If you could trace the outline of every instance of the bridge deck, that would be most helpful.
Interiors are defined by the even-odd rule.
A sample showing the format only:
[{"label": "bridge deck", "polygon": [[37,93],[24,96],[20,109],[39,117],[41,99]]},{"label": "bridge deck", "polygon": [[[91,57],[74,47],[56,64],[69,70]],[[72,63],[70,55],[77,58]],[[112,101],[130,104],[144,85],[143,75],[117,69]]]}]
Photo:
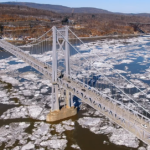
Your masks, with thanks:
[{"label": "bridge deck", "polygon": [[[74,95],[81,99],[81,100],[100,112],[104,115],[106,116],[112,121],[116,123],[128,131],[132,133],[144,142],[150,145],[150,126],[149,119],[137,113],[137,114],[131,110],[129,110],[125,105],[121,104],[120,104],[114,100],[111,100],[106,98],[99,92],[95,89],[90,87],[79,81],[70,77],[68,79],[65,75],[63,78],[58,78],[58,82],[57,83],[59,87],[62,87],[70,92]],[[28,54],[27,54],[19,48],[14,46],[11,44],[3,40],[0,40],[0,47],[4,48],[7,51],[11,53],[17,57],[23,60],[31,66],[47,77],[48,79],[52,80],[52,69],[50,65],[42,62]]]}]

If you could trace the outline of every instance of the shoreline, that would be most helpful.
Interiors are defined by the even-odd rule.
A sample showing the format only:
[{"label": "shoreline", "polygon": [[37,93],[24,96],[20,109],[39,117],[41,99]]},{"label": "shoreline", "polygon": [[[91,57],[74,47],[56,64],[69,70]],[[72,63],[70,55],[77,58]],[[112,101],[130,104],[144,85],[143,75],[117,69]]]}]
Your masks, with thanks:
[{"label": "shoreline", "polygon": [[[114,38],[123,38],[132,37],[136,37],[141,36],[148,35],[150,34],[126,34],[122,35],[108,35],[102,36],[88,37],[78,37],[82,40],[89,40],[92,39],[90,40],[94,39],[92,40],[97,39]],[[14,43],[15,42],[19,43],[26,42],[24,40],[20,41],[22,40],[6,40],[6,41]],[[78,38],[69,38],[69,40],[75,40]],[[48,40],[51,41],[53,40]],[[26,44],[28,44],[27,42]]]},{"label": "shoreline", "polygon": [[125,34],[123,35],[108,35],[102,36],[88,37],[78,37],[81,39],[89,39],[102,38],[113,38],[126,37],[134,37],[146,35],[148,34]]}]

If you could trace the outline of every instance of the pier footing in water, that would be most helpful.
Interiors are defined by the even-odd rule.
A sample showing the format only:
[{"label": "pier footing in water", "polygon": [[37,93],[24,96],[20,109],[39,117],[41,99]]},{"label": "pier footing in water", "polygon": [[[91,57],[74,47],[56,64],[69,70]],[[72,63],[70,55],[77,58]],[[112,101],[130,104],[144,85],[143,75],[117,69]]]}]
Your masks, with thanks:
[{"label": "pier footing in water", "polygon": [[77,108],[72,107],[68,108],[64,107],[60,110],[58,111],[51,112],[47,115],[46,120],[48,122],[53,122],[68,118],[69,117],[73,116],[77,114]]}]

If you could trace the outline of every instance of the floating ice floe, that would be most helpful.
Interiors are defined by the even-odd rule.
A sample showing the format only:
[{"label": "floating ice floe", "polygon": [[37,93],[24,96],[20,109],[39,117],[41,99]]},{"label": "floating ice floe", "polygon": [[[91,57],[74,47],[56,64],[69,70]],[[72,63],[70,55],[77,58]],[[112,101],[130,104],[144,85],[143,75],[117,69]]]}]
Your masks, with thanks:
[{"label": "floating ice floe", "polygon": [[13,71],[19,69],[24,68],[30,65],[26,64],[27,63],[19,63],[17,64],[10,65],[6,67],[6,70],[11,71]]},{"label": "floating ice floe", "polygon": [[1,77],[0,75],[0,79],[4,82],[12,84],[14,86],[19,84],[19,81],[17,79],[10,77],[6,75],[2,75]]},{"label": "floating ice floe", "polygon": [[146,148],[144,147],[139,147],[138,150],[146,150]]},{"label": "floating ice floe", "polygon": [[136,148],[138,147],[140,142],[139,141],[134,135],[128,132],[121,128],[120,129],[116,129],[113,133],[109,138],[110,142],[111,142],[117,145],[123,145],[127,147]]},{"label": "floating ice floe", "polygon": [[147,150],[150,150],[150,146],[147,146]]},{"label": "floating ice floe", "polygon": [[28,80],[32,80],[36,81],[38,79],[36,74],[29,72],[25,74],[20,75],[22,76],[20,77],[27,79]]},{"label": "floating ice floe", "polygon": [[50,56],[43,56],[40,58],[38,59],[41,60],[43,62],[47,62],[52,60],[52,57]]},{"label": "floating ice floe", "polygon": [[99,62],[94,62],[93,65],[97,66],[95,67],[100,67],[104,68],[107,67],[109,68],[114,67],[110,64]]},{"label": "floating ice floe", "polygon": [[79,146],[76,144],[72,144],[71,147],[75,149],[81,150]]},{"label": "floating ice floe", "polygon": [[123,60],[118,64],[123,64],[124,63],[129,64],[133,62],[132,60]]},{"label": "floating ice floe", "polygon": [[117,145],[123,145],[128,147],[137,148],[139,145],[139,141],[133,134],[129,133],[123,129],[121,128],[117,129],[111,125],[107,123],[108,124],[103,123],[105,122],[104,119],[100,118],[83,117],[78,120],[78,122],[82,127],[90,129],[90,131],[95,133],[96,134],[105,134],[109,135],[110,142],[111,142]]},{"label": "floating ice floe", "polygon": [[42,79],[41,81],[40,79],[41,83],[42,83],[49,86],[50,88],[52,85],[52,84],[50,80],[46,79]]},{"label": "floating ice floe", "polygon": [[27,138],[28,140],[28,134],[24,132],[26,128],[30,126],[30,123],[20,122],[22,123],[13,123],[9,124],[9,127],[4,127],[3,125],[0,129],[0,146],[1,146],[3,142],[5,145],[5,147],[10,147],[14,145],[14,144],[17,140],[20,141],[21,141],[23,138],[25,142]]},{"label": "floating ice floe", "polygon": [[36,106],[34,105],[32,106],[25,106],[15,107],[11,109],[8,110],[1,115],[0,119],[4,119],[5,120],[9,119],[24,118],[32,118],[38,120],[46,120],[46,116],[49,112],[51,110],[45,109],[37,105]]},{"label": "floating ice floe", "polygon": [[2,91],[0,91],[0,98],[8,96],[7,95],[6,91],[7,92],[8,91],[4,90]]},{"label": "floating ice floe", "polygon": [[24,90],[22,91],[24,96],[32,96],[34,94],[29,90]]},{"label": "floating ice floe", "polygon": [[26,108],[22,106],[20,107],[15,107],[8,110],[1,115],[0,119],[5,119],[3,120],[10,119],[23,118],[27,118],[28,116],[27,108]]},{"label": "floating ice floe", "polygon": [[42,112],[43,110],[44,109],[39,106],[33,106],[35,105],[31,106],[28,106],[28,108],[29,116],[34,119],[38,119],[38,118]]},{"label": "floating ice floe", "polygon": [[63,139],[58,139],[56,140],[50,140],[41,142],[40,145],[44,147],[48,147],[48,149],[53,149],[64,150],[66,148],[67,144],[67,140]]},{"label": "floating ice floe", "polygon": [[21,150],[31,150],[35,148],[35,145],[31,142],[28,143],[21,148]]},{"label": "floating ice floe", "polygon": [[49,91],[45,88],[44,88],[42,89],[41,90],[42,95],[43,94]]},{"label": "floating ice floe", "polygon": [[101,132],[99,133],[104,134],[108,135],[106,134],[112,134],[114,132],[115,128],[114,127],[109,125],[106,125],[100,128]]},{"label": "floating ice floe", "polygon": [[70,125],[73,126],[74,126],[74,122],[70,119],[68,120],[62,121],[62,124],[70,126]]},{"label": "floating ice floe", "polygon": [[100,125],[102,122],[100,118],[96,118],[86,117],[82,117],[84,118],[80,118],[78,121],[79,124],[84,128],[89,128],[91,132],[97,133],[98,130],[99,132],[100,126]]}]

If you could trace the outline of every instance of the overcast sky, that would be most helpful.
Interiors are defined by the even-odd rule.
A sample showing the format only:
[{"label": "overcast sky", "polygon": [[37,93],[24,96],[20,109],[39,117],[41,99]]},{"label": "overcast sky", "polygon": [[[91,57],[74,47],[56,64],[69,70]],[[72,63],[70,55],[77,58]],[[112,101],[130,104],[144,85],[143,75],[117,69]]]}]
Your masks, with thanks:
[{"label": "overcast sky", "polygon": [[[150,13],[150,0],[14,0],[17,2],[31,2],[47,4],[53,4],[66,6],[71,7],[94,7],[107,10],[110,11],[116,12],[131,13]],[[0,2],[8,2],[8,0],[0,0]]]}]

